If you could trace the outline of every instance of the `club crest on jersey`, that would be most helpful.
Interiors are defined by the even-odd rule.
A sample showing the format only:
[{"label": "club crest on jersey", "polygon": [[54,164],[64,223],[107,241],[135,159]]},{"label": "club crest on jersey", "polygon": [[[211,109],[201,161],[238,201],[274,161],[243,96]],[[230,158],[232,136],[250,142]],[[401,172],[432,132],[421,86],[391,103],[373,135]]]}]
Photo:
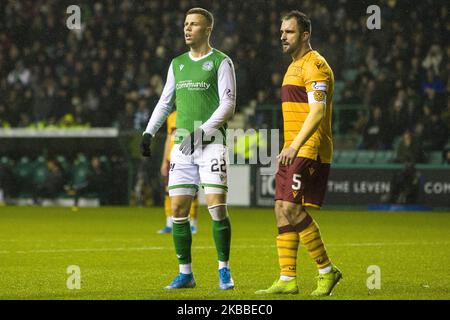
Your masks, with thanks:
[{"label": "club crest on jersey", "polygon": [[202,68],[205,71],[211,71],[213,68],[213,62],[211,61],[207,61],[203,63]]},{"label": "club crest on jersey", "polygon": [[325,97],[325,93],[322,91],[314,91],[314,99],[319,102],[322,101],[324,101]]}]

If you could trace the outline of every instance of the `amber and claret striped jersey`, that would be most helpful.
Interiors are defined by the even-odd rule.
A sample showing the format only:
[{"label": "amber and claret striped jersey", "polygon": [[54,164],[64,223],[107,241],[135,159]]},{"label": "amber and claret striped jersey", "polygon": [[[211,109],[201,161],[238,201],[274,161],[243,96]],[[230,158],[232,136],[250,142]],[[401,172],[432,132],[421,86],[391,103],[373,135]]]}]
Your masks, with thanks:
[{"label": "amber and claret striped jersey", "polygon": [[333,151],[331,122],[332,112],[332,99],[334,87],[334,76],[332,71],[325,59],[317,51],[313,50],[308,52],[302,57],[292,62],[288,68],[284,77],[281,91],[282,107],[284,126],[284,147],[288,147],[299,133],[310,110],[308,102],[308,92],[315,92],[314,97],[318,102],[324,99],[323,91],[326,91],[326,113],[324,118],[320,124],[318,129],[300,149],[297,156],[317,160],[323,163],[331,163]]},{"label": "amber and claret striped jersey", "polygon": [[[170,150],[173,148],[175,140],[176,120],[176,111],[174,111],[170,113],[167,119],[167,135],[170,136]],[[170,151],[168,155],[166,160],[170,161]]]}]

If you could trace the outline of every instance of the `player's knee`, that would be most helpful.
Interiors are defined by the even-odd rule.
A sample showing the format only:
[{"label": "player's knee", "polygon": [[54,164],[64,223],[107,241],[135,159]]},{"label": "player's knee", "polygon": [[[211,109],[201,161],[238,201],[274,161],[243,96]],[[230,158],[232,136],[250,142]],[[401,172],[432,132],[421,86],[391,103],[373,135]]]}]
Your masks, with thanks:
[{"label": "player's knee", "polygon": [[289,219],[293,216],[293,211],[291,207],[284,205],[280,207],[279,212],[284,216]]},{"label": "player's knee", "polygon": [[190,207],[184,203],[180,203],[176,202],[171,204],[171,208],[172,214],[173,217],[178,218],[187,217],[189,213]]},{"label": "player's knee", "polygon": [[218,204],[210,206],[208,208],[210,214],[212,219],[215,221],[220,221],[226,219],[228,216],[227,205],[223,203],[222,204]]},{"label": "player's knee", "polygon": [[283,202],[281,201],[276,201],[275,204],[275,212],[278,213],[282,213],[283,207]]}]

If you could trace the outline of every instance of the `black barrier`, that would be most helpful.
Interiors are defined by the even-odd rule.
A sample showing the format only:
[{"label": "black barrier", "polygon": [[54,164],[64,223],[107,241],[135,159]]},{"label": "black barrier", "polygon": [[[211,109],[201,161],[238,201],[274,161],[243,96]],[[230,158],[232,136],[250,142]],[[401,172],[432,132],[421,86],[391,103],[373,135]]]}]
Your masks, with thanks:
[{"label": "black barrier", "polygon": [[[379,203],[385,201],[391,190],[392,179],[395,174],[402,170],[402,167],[393,165],[388,168],[372,167],[332,167],[328,183],[328,188],[325,200],[325,205],[337,205],[362,206]],[[434,167],[418,166],[417,171],[419,178],[419,185],[420,189],[417,203],[423,204],[433,207],[450,207],[450,167]],[[258,206],[273,206],[274,202],[275,186],[275,175],[269,176],[261,176],[259,167],[252,171],[253,184],[255,188],[255,196],[251,205]]]}]

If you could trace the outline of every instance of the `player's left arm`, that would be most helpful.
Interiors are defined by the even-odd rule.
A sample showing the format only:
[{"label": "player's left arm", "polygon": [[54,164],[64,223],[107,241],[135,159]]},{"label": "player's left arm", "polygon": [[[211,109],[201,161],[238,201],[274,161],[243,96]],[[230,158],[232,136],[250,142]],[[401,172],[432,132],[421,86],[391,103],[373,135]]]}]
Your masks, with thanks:
[{"label": "player's left arm", "polygon": [[201,128],[207,136],[212,134],[217,129],[223,126],[234,115],[236,103],[236,80],[234,67],[231,59],[227,58],[221,62],[218,71],[218,90],[220,101],[218,108],[216,110],[206,122],[199,127]]},{"label": "player's left arm", "polygon": [[330,78],[328,70],[323,64],[317,63],[311,63],[305,74],[305,82],[308,98],[308,102],[310,110],[301,129],[289,147],[282,150],[282,151],[278,156],[279,163],[283,165],[289,165],[293,163],[300,149],[317,130],[326,114],[327,89],[329,84]]}]

